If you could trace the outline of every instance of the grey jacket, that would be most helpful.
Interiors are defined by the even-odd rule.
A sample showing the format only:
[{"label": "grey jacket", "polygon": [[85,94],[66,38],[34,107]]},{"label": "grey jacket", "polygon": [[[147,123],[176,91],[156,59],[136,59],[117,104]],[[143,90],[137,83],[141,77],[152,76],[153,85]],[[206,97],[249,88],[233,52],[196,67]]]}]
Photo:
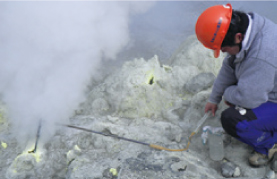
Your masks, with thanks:
[{"label": "grey jacket", "polygon": [[241,52],[239,57],[228,55],[224,60],[218,76],[215,81],[211,95],[209,99],[209,102],[217,104],[222,100],[222,97],[227,101],[233,104],[250,109],[255,108],[268,101],[277,102],[277,25],[271,21],[253,12],[252,17],[252,27],[248,41],[242,54]]}]

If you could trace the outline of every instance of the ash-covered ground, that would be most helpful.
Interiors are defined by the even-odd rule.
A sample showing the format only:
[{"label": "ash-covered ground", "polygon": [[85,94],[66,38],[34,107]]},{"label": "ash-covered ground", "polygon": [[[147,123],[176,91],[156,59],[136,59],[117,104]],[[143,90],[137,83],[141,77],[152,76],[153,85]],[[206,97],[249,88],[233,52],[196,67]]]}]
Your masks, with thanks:
[{"label": "ash-covered ground", "polygon": [[[67,123],[71,125],[82,127],[110,135],[123,137],[150,144],[158,145],[172,149],[184,149],[187,145],[189,135],[195,130],[198,121],[204,116],[204,106],[210,93],[213,82],[224,57],[215,60],[212,56],[212,52],[206,49],[192,36],[185,41],[180,48],[172,57],[168,65],[161,64],[157,55],[150,59],[134,59],[124,63],[122,67],[100,80],[92,80],[92,84],[87,93],[86,101],[82,103]],[[66,178],[71,179],[81,178],[98,179],[136,179],[203,178],[222,178],[222,161],[214,161],[210,158],[208,145],[203,145],[201,137],[202,130],[192,138],[189,150],[177,152],[153,149],[149,146],[118,139],[114,137],[101,135],[71,128],[60,126],[52,138],[45,143],[40,140],[41,136],[37,135],[31,137],[25,148],[18,144],[10,129],[12,125],[5,114],[5,104],[1,104],[1,131],[0,135],[1,143],[1,176],[8,179]],[[247,160],[248,155],[252,152],[251,148],[223,133],[224,149],[224,160],[232,161],[240,170],[240,177],[261,178],[267,174],[267,167],[257,169],[249,166]],[[220,127],[219,114],[225,107],[222,103],[216,116],[208,118],[202,127],[207,126]],[[49,125],[46,121],[42,121],[40,134],[44,135]],[[36,151],[33,150],[37,139]]]},{"label": "ash-covered ground", "polygon": [[[214,59],[211,51],[204,48],[193,35],[196,19],[205,8],[217,4],[225,4],[225,1],[163,1],[159,2],[149,1],[45,1],[1,1],[0,6],[0,57],[1,61],[0,74],[0,177],[7,179],[84,179],[156,179],[191,178],[195,179],[233,177],[250,178],[276,177],[266,166],[261,168],[250,168],[247,159],[253,149],[225,134],[220,134],[224,148],[224,158],[218,162],[210,158],[209,140],[204,146],[202,127],[220,127],[220,112],[227,107],[221,103],[215,117],[209,117],[204,123],[197,134],[193,136],[188,150],[175,152],[155,149],[152,144],[171,149],[186,149],[191,134],[204,114],[204,108],[216,76],[220,68],[223,58]],[[262,2],[232,1],[233,8],[247,12],[254,11],[275,21],[276,1]],[[66,127],[70,125],[85,128],[87,131]],[[121,139],[119,137],[139,141],[136,143]],[[98,133],[88,132],[90,129]]]}]

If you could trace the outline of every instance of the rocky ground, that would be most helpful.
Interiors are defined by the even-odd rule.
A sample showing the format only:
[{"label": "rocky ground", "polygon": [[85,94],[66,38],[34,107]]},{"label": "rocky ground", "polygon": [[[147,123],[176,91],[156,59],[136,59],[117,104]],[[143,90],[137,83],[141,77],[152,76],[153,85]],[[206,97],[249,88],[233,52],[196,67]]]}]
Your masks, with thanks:
[{"label": "rocky ground", "polygon": [[[271,179],[275,177],[274,173],[270,172],[267,166],[260,168],[251,168],[246,159],[253,149],[225,134],[221,135],[224,142],[224,158],[220,161],[214,161],[210,158],[208,144],[203,145],[201,137],[202,130],[192,138],[188,151],[176,152],[155,149],[150,146],[119,139],[113,136],[119,136],[150,144],[154,144],[173,149],[184,149],[187,145],[189,136],[195,129],[199,120],[204,116],[204,106],[210,93],[212,85],[222,62],[223,56],[218,59],[212,58],[212,52],[203,48],[194,36],[188,39],[172,57],[167,65],[161,64],[157,56],[147,60],[143,59],[136,59],[126,62],[121,68],[99,80],[93,80],[87,92],[87,99],[80,107],[68,122],[69,124],[104,133],[106,136],[63,126],[59,126],[54,136],[46,142],[39,140],[35,152],[25,146],[20,146],[10,130],[12,126],[5,114],[5,105],[1,104],[0,133],[1,144],[0,149],[0,174],[2,178],[13,179],[35,179],[44,178],[61,179],[65,178],[70,179],[164,179],[178,178],[189,179],[223,178],[227,177],[262,178],[270,174]],[[220,127],[219,114],[226,106],[221,103],[216,117],[209,117],[203,126]],[[41,130],[45,129],[49,125],[47,121],[42,123]],[[36,136],[32,136],[29,142],[35,144]]]}]

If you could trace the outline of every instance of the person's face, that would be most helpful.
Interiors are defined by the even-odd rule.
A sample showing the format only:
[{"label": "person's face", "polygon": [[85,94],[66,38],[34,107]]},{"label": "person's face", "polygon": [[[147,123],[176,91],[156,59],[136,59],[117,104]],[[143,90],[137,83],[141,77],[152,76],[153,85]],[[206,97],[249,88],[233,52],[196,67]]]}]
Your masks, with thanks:
[{"label": "person's face", "polygon": [[[233,46],[227,46],[221,47],[221,50],[223,53],[226,52],[231,55],[235,55],[239,53],[240,51],[239,45],[235,45]],[[237,33],[235,36],[234,42],[235,40],[235,44],[240,44],[242,42],[243,38],[242,34],[241,33]]]},{"label": "person's face", "polygon": [[240,50],[238,45],[234,46],[229,46],[221,47],[221,50],[223,53],[226,52],[231,55],[235,55],[239,53]]}]

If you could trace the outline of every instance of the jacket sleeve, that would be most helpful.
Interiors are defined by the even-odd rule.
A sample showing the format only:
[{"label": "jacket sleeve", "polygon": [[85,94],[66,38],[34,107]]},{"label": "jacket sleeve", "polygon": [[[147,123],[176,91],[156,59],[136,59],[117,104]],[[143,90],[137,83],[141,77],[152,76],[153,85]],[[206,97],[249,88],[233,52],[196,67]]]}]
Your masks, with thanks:
[{"label": "jacket sleeve", "polygon": [[237,84],[230,86],[224,91],[224,98],[229,102],[236,105],[247,108],[252,109],[257,107],[268,100],[268,96],[269,92],[271,92],[274,87],[275,69],[273,66],[264,61],[257,59],[248,60],[248,64],[245,64],[243,69],[238,69],[241,70],[238,82]]},{"label": "jacket sleeve", "polygon": [[216,104],[220,103],[220,102],[222,99],[222,97],[226,88],[237,83],[237,78],[236,80],[233,64],[234,57],[228,55],[224,60],[222,66],[218,75],[214,83],[211,95],[210,94],[209,102]]}]

